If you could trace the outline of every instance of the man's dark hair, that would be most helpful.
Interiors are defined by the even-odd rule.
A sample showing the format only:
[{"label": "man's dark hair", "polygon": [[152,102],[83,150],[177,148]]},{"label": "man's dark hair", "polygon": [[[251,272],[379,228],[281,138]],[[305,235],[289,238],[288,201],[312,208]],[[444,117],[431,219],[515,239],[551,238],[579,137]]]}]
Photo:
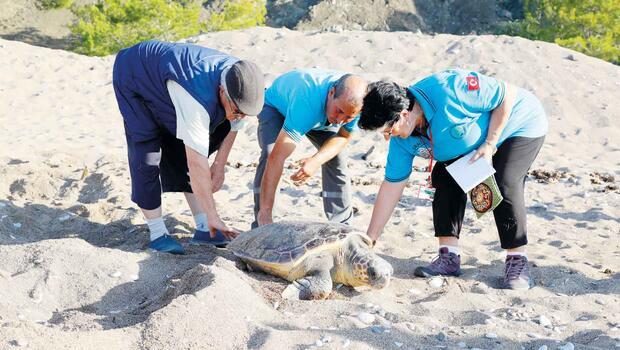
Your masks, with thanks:
[{"label": "man's dark hair", "polygon": [[406,89],[393,82],[383,81],[379,81],[370,84],[368,88],[368,92],[364,99],[363,106],[358,124],[359,128],[366,130],[375,130],[389,123],[398,119],[402,110],[412,108],[415,102],[413,95]]}]

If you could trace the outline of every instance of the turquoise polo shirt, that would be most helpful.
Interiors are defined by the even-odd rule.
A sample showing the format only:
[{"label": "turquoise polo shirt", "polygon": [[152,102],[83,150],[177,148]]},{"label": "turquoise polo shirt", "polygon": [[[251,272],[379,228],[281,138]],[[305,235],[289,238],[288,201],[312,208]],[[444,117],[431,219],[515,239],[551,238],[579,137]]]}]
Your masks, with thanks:
[{"label": "turquoise polo shirt", "polygon": [[301,69],[286,73],[277,78],[265,93],[265,104],[275,108],[285,117],[283,128],[290,137],[297,142],[301,141],[302,136],[312,130],[331,130],[342,127],[349,132],[356,130],[359,116],[350,122],[342,125],[333,125],[329,123],[326,113],[326,103],[329,90],[345,73],[318,69]]},{"label": "turquoise polo shirt", "polygon": [[[435,160],[447,161],[464,155],[479,147],[486,139],[492,111],[503,102],[505,94],[505,83],[496,79],[473,71],[454,69],[436,73],[416,83],[408,88],[422,108],[429,125],[429,136],[432,136],[432,148]],[[519,88],[514,106],[498,142],[498,147],[508,138],[517,136],[534,138],[546,135],[548,128],[548,121],[541,103],[534,95],[523,89]],[[391,138],[385,177],[386,181],[397,182],[407,179],[411,172],[411,165],[418,149],[419,137],[410,137],[405,139]]]}]

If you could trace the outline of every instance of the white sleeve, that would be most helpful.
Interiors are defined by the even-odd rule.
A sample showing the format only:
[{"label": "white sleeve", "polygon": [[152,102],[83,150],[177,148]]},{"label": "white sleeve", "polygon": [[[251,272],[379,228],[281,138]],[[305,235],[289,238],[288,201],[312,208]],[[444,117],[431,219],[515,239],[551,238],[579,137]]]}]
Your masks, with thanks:
[{"label": "white sleeve", "polygon": [[166,82],[168,91],[175,108],[177,123],[177,128],[176,137],[184,142],[184,144],[207,158],[209,154],[209,128],[210,118],[208,113],[204,107],[195,99],[180,85],[171,79]]},{"label": "white sleeve", "polygon": [[230,122],[231,124],[231,132],[237,132],[243,129],[246,124],[246,118],[235,120]]}]

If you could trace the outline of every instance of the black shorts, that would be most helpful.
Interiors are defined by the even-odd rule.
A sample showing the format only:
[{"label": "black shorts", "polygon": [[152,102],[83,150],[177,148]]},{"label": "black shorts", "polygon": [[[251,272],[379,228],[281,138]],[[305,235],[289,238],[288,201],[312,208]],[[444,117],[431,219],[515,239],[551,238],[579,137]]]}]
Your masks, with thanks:
[{"label": "black shorts", "polygon": [[[128,156],[132,187],[131,199],[141,208],[149,210],[161,207],[161,192],[192,192],[184,142],[177,138],[165,129],[162,128],[159,133],[159,138],[145,141],[134,141],[131,136],[131,132],[126,129],[126,135],[128,150]],[[218,150],[231,128],[230,121],[226,120],[216,128],[209,138],[209,155]]]},{"label": "black shorts", "polygon": [[[506,140],[498,149],[493,158],[493,165],[496,171],[495,176],[499,188],[504,199],[493,212],[501,243],[502,248],[507,249],[516,248],[527,244],[527,231],[526,212],[524,200],[524,185],[528,170],[538,154],[544,140],[544,136],[537,138],[513,137]],[[432,172],[432,183],[436,190],[433,202],[433,220],[436,237],[459,237],[461,231],[467,199],[466,194],[447,171],[445,167],[459,158],[444,162],[437,162]]]}]

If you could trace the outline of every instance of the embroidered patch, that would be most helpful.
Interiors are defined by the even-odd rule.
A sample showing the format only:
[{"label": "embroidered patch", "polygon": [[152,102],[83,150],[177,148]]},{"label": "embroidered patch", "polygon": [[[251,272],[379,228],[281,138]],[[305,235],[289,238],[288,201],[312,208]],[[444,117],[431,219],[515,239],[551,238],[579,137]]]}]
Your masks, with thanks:
[{"label": "embroidered patch", "polygon": [[475,210],[479,213],[484,213],[488,211],[491,207],[493,203],[493,193],[489,186],[485,183],[481,183],[475,187],[471,191],[471,198],[472,204]]},{"label": "embroidered patch", "polygon": [[430,159],[431,155],[431,149],[429,148],[425,148],[425,147],[423,148],[419,148],[417,152],[417,156],[422,158],[425,159]]},{"label": "embroidered patch", "polygon": [[479,82],[478,77],[474,76],[468,76],[466,78],[468,86],[468,90],[470,91],[475,90],[479,90]]},{"label": "embroidered patch", "polygon": [[454,125],[450,130],[450,134],[453,138],[458,139],[463,139],[467,131],[465,126],[461,125]]}]

